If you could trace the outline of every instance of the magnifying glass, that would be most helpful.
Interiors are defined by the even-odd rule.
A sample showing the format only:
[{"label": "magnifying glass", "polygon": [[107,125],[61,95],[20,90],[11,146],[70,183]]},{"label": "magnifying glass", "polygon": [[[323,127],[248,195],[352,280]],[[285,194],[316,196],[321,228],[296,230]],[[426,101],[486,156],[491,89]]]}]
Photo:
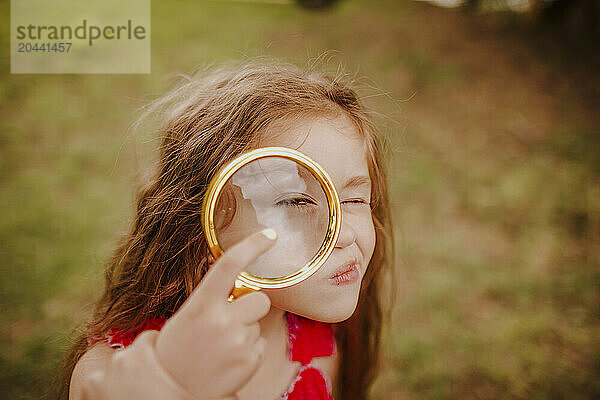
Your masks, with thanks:
[{"label": "magnifying glass", "polygon": [[257,149],[241,155],[224,166],[211,180],[204,198],[202,208],[202,223],[211,254],[217,259],[228,249],[251,234],[271,227],[277,232],[277,240],[273,247],[261,256],[238,276],[229,298],[229,302],[246,293],[263,289],[285,288],[303,281],[316,272],[325,262],[333,250],[340,232],[341,220],[341,208],[339,198],[331,179],[322,167],[305,155],[295,150],[281,147],[267,147]]}]

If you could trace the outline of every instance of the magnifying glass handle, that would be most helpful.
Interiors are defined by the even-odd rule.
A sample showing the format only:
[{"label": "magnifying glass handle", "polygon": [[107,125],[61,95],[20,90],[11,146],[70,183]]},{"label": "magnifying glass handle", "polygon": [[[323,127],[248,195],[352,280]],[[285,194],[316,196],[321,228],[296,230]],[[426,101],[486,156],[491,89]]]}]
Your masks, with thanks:
[{"label": "magnifying glass handle", "polygon": [[234,286],[227,300],[228,302],[232,302],[236,299],[246,294],[247,294],[258,291],[257,289],[250,288],[244,285],[244,283],[238,279],[236,279]]}]

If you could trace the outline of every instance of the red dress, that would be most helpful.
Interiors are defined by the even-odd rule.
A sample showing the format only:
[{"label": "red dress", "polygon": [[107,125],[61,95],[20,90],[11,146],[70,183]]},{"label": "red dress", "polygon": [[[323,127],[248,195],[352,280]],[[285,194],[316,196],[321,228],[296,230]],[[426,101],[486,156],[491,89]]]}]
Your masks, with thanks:
[{"label": "red dress", "polygon": [[[325,374],[316,366],[312,364],[312,358],[331,356],[335,353],[335,341],[332,328],[330,324],[315,321],[290,313],[286,313],[289,343],[288,347],[290,360],[300,362],[302,366],[298,373],[286,391],[278,400],[333,400],[331,394],[331,385]],[[123,332],[112,328],[107,335],[108,343],[111,347],[121,349],[126,347],[132,343],[138,334],[146,330],[160,330],[166,321],[162,319],[151,319],[138,329],[131,332]]]}]

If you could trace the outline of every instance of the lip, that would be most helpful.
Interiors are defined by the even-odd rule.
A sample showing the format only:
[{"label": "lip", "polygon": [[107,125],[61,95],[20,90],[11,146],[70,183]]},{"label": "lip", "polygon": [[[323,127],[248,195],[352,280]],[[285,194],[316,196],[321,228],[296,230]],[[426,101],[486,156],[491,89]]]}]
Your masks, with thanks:
[{"label": "lip", "polygon": [[340,267],[330,275],[328,279],[329,283],[335,286],[347,285],[355,283],[360,277],[359,270],[356,261],[352,261],[345,264]]}]

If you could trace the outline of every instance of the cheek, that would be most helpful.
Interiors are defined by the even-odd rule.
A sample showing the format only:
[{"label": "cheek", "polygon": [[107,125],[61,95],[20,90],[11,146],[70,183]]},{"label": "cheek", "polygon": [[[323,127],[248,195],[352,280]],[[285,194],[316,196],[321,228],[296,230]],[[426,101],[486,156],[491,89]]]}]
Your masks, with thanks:
[{"label": "cheek", "polygon": [[269,297],[273,306],[277,308],[314,319],[319,319],[314,316],[322,311],[323,305],[318,299],[321,298],[318,285],[315,285],[313,280],[311,278],[291,287],[280,289],[263,290]]},{"label": "cheek", "polygon": [[376,236],[375,227],[371,212],[366,212],[355,216],[354,226],[355,226],[357,244],[362,254],[364,263],[367,266],[372,256],[376,241]]},{"label": "cheek", "polygon": [[[315,275],[296,285],[283,289],[265,290],[265,293],[269,296],[274,307],[323,322],[338,322],[349,318],[355,310],[358,299],[360,284],[355,287],[348,287],[344,289],[332,287],[322,279],[322,274],[318,272]],[[374,223],[370,211],[362,212],[348,213],[347,217],[356,234],[356,243],[362,255],[364,266],[368,265],[374,250],[376,238]],[[329,267],[326,265],[324,271]]]},{"label": "cheek", "polygon": [[369,231],[368,229],[369,235],[368,240],[370,245],[369,250],[369,262],[371,258],[376,244],[376,236],[375,225],[374,225],[372,217],[370,218]]}]

